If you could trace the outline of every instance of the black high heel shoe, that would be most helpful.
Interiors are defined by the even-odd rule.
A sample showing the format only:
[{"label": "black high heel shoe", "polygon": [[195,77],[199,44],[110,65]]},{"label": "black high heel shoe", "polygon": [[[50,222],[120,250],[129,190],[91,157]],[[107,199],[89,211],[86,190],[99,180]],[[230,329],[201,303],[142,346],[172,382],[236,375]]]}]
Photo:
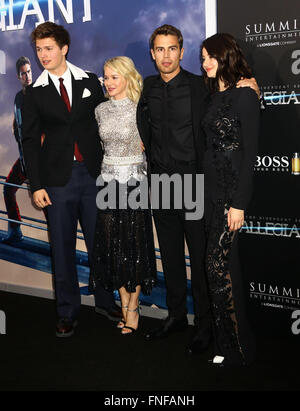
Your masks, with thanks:
[{"label": "black high heel shoe", "polygon": [[[121,329],[125,326],[126,322],[124,318],[123,318],[118,322],[117,327],[117,328]],[[122,309],[127,309],[128,311],[128,305],[126,306],[121,306]]]},{"label": "black high heel shoe", "polygon": [[[121,330],[121,335],[126,336],[130,336],[135,334],[138,328],[138,325],[137,328],[134,328],[126,325],[126,322],[125,324]],[[139,317],[140,313],[140,309],[138,305],[137,308],[132,310],[131,310],[127,308],[127,311],[130,312],[137,312]],[[124,329],[130,330],[130,332],[123,332]],[[138,319],[139,322],[139,318]]]}]

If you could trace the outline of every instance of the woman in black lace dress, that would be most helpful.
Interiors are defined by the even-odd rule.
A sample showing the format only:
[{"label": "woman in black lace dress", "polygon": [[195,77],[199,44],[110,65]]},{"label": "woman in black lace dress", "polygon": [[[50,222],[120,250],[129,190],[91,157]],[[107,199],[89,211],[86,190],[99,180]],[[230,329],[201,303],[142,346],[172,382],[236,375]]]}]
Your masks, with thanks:
[{"label": "woman in black lace dress", "polygon": [[205,80],[211,91],[209,104],[202,124],[206,135],[206,150],[204,160],[205,186],[205,217],[208,238],[207,249],[207,272],[212,308],[214,335],[214,356],[211,362],[217,365],[244,365],[253,361],[255,354],[255,343],[246,318],[243,303],[242,277],[239,266],[238,247],[238,233],[244,222],[244,213],[252,193],[252,176],[257,147],[260,111],[258,98],[255,92],[248,87],[236,88],[236,84],[242,77],[251,78],[251,71],[235,39],[230,34],[217,34],[202,42],[203,69]]}]

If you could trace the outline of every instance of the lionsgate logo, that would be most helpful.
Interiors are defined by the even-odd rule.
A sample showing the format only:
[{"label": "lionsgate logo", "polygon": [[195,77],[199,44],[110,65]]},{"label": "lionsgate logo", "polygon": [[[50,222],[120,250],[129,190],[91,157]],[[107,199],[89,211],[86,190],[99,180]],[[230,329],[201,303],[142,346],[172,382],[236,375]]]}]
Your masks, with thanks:
[{"label": "lionsgate logo", "polygon": [[300,306],[300,289],[296,288],[265,283],[255,282],[250,282],[250,299],[254,301],[258,301],[262,306],[278,308],[283,309],[294,309]]},{"label": "lionsgate logo", "polygon": [[300,30],[298,22],[298,19],[293,18],[291,19],[276,21],[270,21],[260,22],[252,24],[247,24],[245,27],[245,41],[249,43],[254,43],[258,47],[268,47],[277,46],[288,45],[296,43],[296,39],[300,36]]},{"label": "lionsgate logo", "polygon": [[260,155],[256,156],[256,161],[254,165],[254,172],[276,173],[280,172],[281,173],[286,173],[290,171],[290,163],[289,156],[285,155]]},{"label": "lionsgate logo", "polygon": [[246,215],[246,217],[242,231],[247,234],[265,236],[292,238],[300,239],[300,218],[260,216]]}]

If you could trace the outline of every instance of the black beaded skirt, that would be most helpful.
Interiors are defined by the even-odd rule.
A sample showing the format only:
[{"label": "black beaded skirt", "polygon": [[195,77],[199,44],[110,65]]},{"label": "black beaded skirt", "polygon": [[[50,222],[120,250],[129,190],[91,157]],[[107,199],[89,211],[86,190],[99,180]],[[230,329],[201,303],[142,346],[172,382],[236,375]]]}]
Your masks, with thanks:
[{"label": "black beaded skirt", "polygon": [[89,286],[90,291],[94,292],[96,288],[99,284],[106,289],[110,291],[125,287],[128,292],[136,292],[136,286],[140,285],[142,293],[146,295],[150,295],[153,287],[156,283],[157,275],[151,212],[149,208],[136,210],[130,209],[117,209],[98,210],[95,236],[91,267]]}]

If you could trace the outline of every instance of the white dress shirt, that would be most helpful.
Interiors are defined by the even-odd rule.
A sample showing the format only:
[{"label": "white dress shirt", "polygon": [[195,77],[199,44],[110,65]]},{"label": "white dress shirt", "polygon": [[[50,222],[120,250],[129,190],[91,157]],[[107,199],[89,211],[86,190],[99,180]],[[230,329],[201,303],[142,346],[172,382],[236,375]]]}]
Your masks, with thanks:
[{"label": "white dress shirt", "polygon": [[[60,91],[60,83],[59,78],[63,78],[64,79],[63,83],[67,91],[70,103],[70,106],[72,106],[72,79],[71,72],[69,68],[67,68],[67,69],[63,75],[61,76],[59,76],[52,74],[49,72],[48,73],[56,88],[59,94],[61,94]],[[75,156],[73,157],[74,161],[76,160]]]},{"label": "white dress shirt", "polygon": [[71,72],[69,68],[67,68],[67,69],[63,75],[59,76],[52,74],[49,71],[48,73],[55,86],[58,91],[59,95],[60,93],[60,83],[59,78],[63,78],[64,79],[63,83],[67,91],[71,107],[72,105],[72,79]]}]

